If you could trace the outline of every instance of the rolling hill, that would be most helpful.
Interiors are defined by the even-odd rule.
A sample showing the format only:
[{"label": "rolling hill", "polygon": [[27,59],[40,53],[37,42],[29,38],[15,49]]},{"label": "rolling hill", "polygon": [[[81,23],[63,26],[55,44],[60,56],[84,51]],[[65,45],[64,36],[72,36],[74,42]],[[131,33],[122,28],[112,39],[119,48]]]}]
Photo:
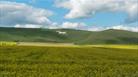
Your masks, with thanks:
[{"label": "rolling hill", "polygon": [[[12,41],[29,42],[44,42],[61,43],[66,43],[83,44],[138,44],[138,32],[133,32],[121,30],[117,30],[109,29],[111,30],[100,31],[96,32],[79,30],[67,29],[48,29],[34,28],[36,29],[28,28],[5,28],[1,27],[0,30],[0,41]],[[58,32],[57,31],[64,32],[67,34],[61,34]]]}]

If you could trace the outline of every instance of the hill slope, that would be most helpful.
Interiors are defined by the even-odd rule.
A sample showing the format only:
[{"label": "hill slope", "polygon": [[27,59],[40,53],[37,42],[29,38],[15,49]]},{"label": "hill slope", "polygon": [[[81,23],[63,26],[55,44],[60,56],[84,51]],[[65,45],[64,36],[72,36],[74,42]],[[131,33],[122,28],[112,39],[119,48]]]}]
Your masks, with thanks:
[{"label": "hill slope", "polygon": [[[51,29],[53,30],[47,29],[34,29],[18,28],[0,28],[0,41],[13,41],[30,42],[55,42],[53,43],[58,42],[67,43],[84,44],[138,44],[138,32],[132,32],[120,30],[108,30],[96,32],[86,31],[79,30],[65,29]],[[66,34],[60,34],[56,31],[66,32]]]}]

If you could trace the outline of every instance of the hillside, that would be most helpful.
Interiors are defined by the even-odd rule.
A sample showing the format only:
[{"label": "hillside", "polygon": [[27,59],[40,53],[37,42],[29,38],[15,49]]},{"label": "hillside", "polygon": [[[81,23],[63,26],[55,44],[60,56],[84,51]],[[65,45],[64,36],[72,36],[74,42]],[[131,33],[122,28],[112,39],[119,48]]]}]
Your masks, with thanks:
[{"label": "hillside", "polygon": [[[96,32],[86,31],[79,30],[67,29],[37,29],[39,28],[35,29],[19,28],[2,28],[1,26],[0,31],[0,41],[12,41],[29,42],[45,42],[62,43],[67,43],[84,44],[138,44],[138,32],[134,32],[119,30],[108,30]],[[61,34],[56,31],[59,31],[67,33],[65,34]]]}]

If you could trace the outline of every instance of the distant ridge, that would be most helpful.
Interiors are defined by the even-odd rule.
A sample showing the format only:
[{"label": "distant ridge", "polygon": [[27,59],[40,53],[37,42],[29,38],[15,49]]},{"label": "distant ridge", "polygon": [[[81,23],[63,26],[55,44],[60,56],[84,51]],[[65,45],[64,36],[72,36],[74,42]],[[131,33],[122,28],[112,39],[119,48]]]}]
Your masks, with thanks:
[{"label": "distant ridge", "polygon": [[[49,29],[33,28],[8,28],[0,27],[0,41],[12,41],[29,42],[40,42],[57,43],[67,43],[84,44],[138,44],[138,32],[134,32],[122,30],[116,30],[112,29],[101,31],[85,31],[81,30],[65,29]],[[62,33],[64,33],[65,34],[60,34],[59,31]]]}]

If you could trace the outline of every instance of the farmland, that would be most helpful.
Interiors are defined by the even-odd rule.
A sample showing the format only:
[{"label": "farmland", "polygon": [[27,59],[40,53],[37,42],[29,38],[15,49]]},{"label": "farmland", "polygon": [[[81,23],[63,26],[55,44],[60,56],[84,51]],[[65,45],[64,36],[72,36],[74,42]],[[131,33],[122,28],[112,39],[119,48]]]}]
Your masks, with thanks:
[{"label": "farmland", "polygon": [[[138,51],[137,46],[130,46],[133,48],[129,48],[128,46],[119,46],[120,48],[116,48],[117,46],[111,47],[111,44],[110,47],[104,46],[65,46],[61,47],[51,46],[1,46],[0,49],[0,77],[138,77]],[[123,47],[127,47],[126,48],[121,48]]]}]

